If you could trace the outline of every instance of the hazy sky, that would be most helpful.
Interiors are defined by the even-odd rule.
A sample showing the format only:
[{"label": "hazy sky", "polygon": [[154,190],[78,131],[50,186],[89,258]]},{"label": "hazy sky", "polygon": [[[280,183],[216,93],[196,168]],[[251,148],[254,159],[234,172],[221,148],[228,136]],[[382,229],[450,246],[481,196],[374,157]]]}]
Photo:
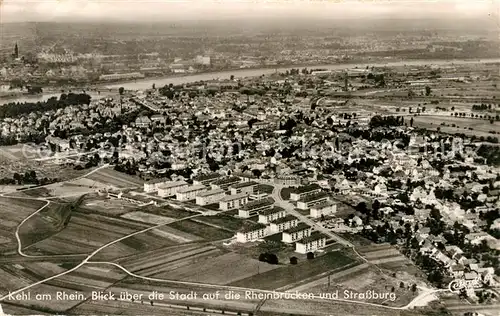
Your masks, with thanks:
[{"label": "hazy sky", "polygon": [[345,18],[366,17],[460,17],[494,19],[498,20],[500,0],[483,1],[479,0],[415,0],[411,1],[399,0],[386,1],[378,0],[267,0],[156,0],[0,0],[0,22],[37,21],[80,21],[84,20],[101,21],[151,21],[188,20],[198,19],[207,20],[220,19],[291,17]]}]

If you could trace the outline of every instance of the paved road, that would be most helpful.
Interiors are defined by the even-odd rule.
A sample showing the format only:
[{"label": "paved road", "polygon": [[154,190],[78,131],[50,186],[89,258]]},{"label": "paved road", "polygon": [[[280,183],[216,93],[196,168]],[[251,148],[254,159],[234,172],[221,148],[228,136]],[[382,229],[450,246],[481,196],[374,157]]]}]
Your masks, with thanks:
[{"label": "paved road", "polygon": [[348,241],[332,232],[332,231],[320,225],[306,216],[302,214],[295,210],[295,206],[289,202],[282,199],[281,195],[281,191],[283,188],[283,186],[274,185],[274,189],[272,193],[272,196],[276,202],[277,205],[285,209],[289,214],[293,215],[298,218],[301,222],[305,223],[310,226],[315,228],[317,230],[328,236],[332,239],[348,247],[354,248],[354,245]]}]

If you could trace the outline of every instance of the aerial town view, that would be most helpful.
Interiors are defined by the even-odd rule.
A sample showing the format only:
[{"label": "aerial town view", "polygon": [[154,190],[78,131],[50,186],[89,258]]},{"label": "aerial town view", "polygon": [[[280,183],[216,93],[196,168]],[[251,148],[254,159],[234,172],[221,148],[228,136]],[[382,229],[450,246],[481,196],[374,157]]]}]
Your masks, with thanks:
[{"label": "aerial town view", "polygon": [[447,316],[500,316],[500,1],[251,1],[187,1],[125,2],[88,0],[6,1],[0,10],[0,315],[175,315]]}]

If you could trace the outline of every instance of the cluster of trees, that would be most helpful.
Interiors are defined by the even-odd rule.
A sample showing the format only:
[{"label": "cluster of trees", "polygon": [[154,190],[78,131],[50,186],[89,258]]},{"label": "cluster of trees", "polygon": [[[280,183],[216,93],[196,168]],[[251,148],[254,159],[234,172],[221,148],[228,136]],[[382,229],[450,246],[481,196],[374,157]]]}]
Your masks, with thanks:
[{"label": "cluster of trees", "polygon": [[481,103],[483,104],[475,104],[472,106],[472,110],[481,111],[490,110],[492,109],[492,105],[490,104],[486,105],[488,104]]},{"label": "cluster of trees", "polygon": [[493,146],[485,144],[482,144],[478,149],[476,153],[481,157],[485,158],[487,163],[493,165],[500,165],[500,147],[498,146]]},{"label": "cluster of trees", "polygon": [[43,93],[43,91],[42,87],[38,86],[27,86],[28,93],[31,94],[39,94]]},{"label": "cluster of trees", "polygon": [[56,110],[60,108],[64,108],[71,105],[77,105],[90,104],[91,96],[87,94],[83,93],[79,94],[70,93],[68,94],[62,94],[58,101],[57,97],[53,97],[44,102],[9,103],[4,105],[0,107],[0,118],[13,118],[34,112]]},{"label": "cluster of trees", "polygon": [[0,146],[8,146],[15,145],[19,143],[32,143],[39,144],[45,142],[45,139],[46,135],[42,133],[38,132],[34,132],[36,133],[32,133],[25,135],[20,135],[18,138],[17,135],[0,136]]},{"label": "cluster of trees", "polygon": [[296,121],[290,118],[284,123],[281,123],[280,121],[280,129],[289,130],[293,129],[297,124]]},{"label": "cluster of trees", "polygon": [[[97,166],[100,162],[101,161],[100,157],[97,153],[95,154],[89,158],[89,159],[85,164],[83,168],[85,169],[91,168]],[[75,169],[82,169],[82,168],[78,168],[79,164]]]},{"label": "cluster of trees", "polygon": [[41,179],[38,179],[35,171],[31,170],[32,171],[27,171],[23,174],[15,173],[14,174],[12,178],[4,178],[0,179],[0,184],[3,185],[23,185],[27,184],[44,185],[56,182],[59,180],[56,178],[47,178],[45,177]]},{"label": "cluster of trees", "polygon": [[429,282],[435,284],[439,287],[441,287],[444,280],[445,276],[443,272],[444,268],[443,264],[433,259],[427,255],[422,255],[418,252],[415,259],[415,263],[423,270],[426,271],[427,278]]},{"label": "cluster of trees", "polygon": [[122,164],[117,164],[114,166],[114,170],[125,173],[131,175],[136,175],[138,171],[138,167],[135,163],[133,164],[129,161],[127,159],[126,163]]},{"label": "cluster of trees", "polygon": [[276,254],[268,253],[261,253],[259,256],[258,260],[262,262],[267,262],[267,263],[276,265],[279,264],[279,260]]},{"label": "cluster of trees", "polygon": [[402,116],[384,116],[376,115],[371,118],[370,123],[369,123],[371,128],[382,127],[396,126],[400,126],[404,124],[404,117]]},{"label": "cluster of trees", "polygon": [[491,210],[486,212],[482,212],[479,214],[479,218],[485,220],[487,223],[487,228],[488,226],[487,232],[494,237],[498,239],[500,238],[500,229],[491,229],[490,227],[492,226],[493,222],[499,218],[500,218],[500,213],[499,209],[494,209],[496,210]]},{"label": "cluster of trees", "polygon": [[385,80],[384,74],[377,74],[369,73],[366,78],[370,80],[374,80],[377,85],[381,87],[383,87],[386,85]]},{"label": "cluster of trees", "polygon": [[301,73],[303,74],[307,74],[310,73],[307,68],[301,69],[303,70],[293,68],[289,70],[286,70],[285,72],[281,74],[285,76],[293,75],[297,75]]},{"label": "cluster of trees", "polygon": [[[496,116],[491,115],[482,115],[471,113],[470,116],[472,118],[486,119],[495,121],[496,120],[500,120],[500,115],[497,114]],[[467,113],[461,112],[455,112],[450,114],[453,116],[466,117],[467,115]]]}]

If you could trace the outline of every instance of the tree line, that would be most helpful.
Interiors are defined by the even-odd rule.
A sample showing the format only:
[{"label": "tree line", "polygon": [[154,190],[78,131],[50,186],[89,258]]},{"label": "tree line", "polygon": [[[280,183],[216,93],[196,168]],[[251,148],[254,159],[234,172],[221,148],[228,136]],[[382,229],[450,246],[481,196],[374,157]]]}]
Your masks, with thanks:
[{"label": "tree line", "polygon": [[55,110],[69,106],[74,105],[81,105],[85,104],[89,105],[91,100],[91,96],[85,93],[76,94],[72,93],[66,94],[61,94],[60,98],[54,97],[49,98],[47,101],[40,102],[30,102],[20,103],[16,102],[8,103],[0,107],[0,118],[15,118],[27,114],[34,112],[48,111]]}]

